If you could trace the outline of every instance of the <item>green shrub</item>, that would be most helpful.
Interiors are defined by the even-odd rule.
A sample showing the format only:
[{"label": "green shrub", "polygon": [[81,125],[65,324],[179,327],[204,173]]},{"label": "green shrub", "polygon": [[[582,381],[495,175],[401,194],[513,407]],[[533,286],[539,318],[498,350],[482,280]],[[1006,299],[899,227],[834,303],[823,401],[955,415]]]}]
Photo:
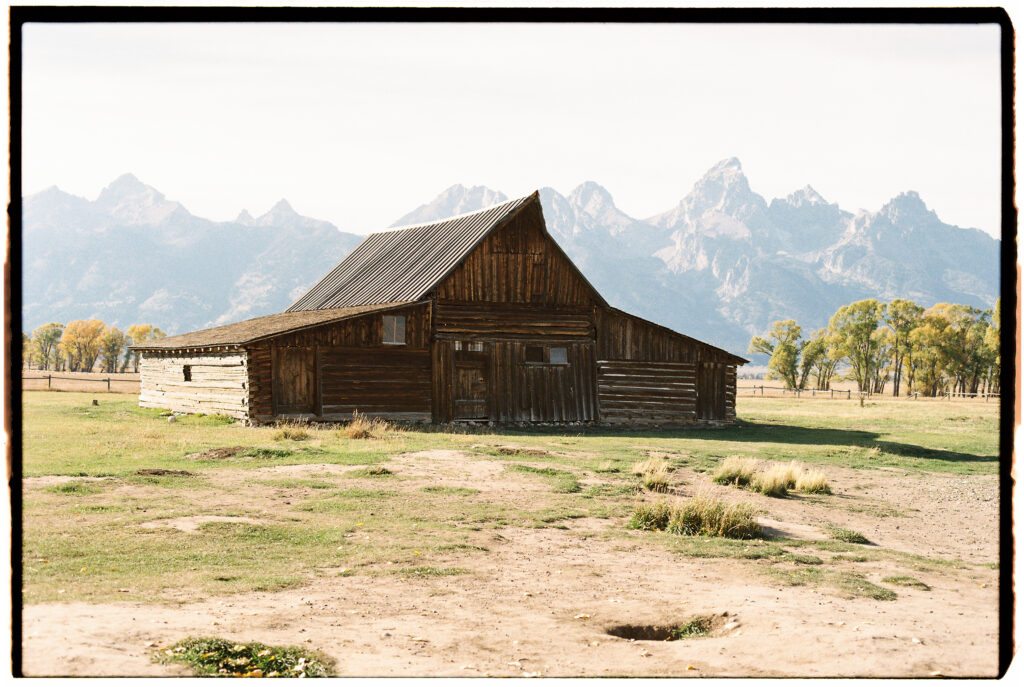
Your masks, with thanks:
[{"label": "green shrub", "polygon": [[318,653],[297,647],[272,647],[257,643],[242,644],[219,638],[188,638],[157,652],[153,658],[166,662],[178,662],[190,665],[198,675],[248,677],[329,677],[332,672],[332,660]]},{"label": "green shrub", "polygon": [[861,544],[870,544],[871,542],[863,535],[855,531],[843,528],[833,525],[828,525],[826,528],[830,536],[835,540],[848,543]]}]

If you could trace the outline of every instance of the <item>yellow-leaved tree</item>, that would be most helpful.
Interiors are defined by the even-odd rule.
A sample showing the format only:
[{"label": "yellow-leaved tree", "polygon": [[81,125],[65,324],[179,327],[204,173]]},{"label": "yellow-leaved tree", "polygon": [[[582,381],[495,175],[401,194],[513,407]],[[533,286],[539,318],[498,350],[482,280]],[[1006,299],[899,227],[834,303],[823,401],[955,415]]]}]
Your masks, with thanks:
[{"label": "yellow-leaved tree", "polygon": [[101,339],[106,325],[102,321],[95,319],[88,320],[77,320],[69,322],[64,329],[61,339],[61,346],[67,359],[67,363],[69,371],[91,371],[101,351]]},{"label": "yellow-leaved tree", "polygon": [[[138,345],[147,341],[160,339],[166,336],[164,332],[158,328],[150,324],[137,324],[129,327],[126,332],[128,345]],[[126,366],[129,357],[132,359],[134,372],[138,372],[138,368],[140,356],[138,351],[132,351],[130,356],[126,356],[125,360]]]}]

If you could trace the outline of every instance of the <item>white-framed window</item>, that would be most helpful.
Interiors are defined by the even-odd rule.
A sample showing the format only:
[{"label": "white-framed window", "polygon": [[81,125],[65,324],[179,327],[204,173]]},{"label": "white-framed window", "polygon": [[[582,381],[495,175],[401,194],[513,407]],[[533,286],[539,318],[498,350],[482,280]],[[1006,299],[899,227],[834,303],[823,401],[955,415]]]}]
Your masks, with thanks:
[{"label": "white-framed window", "polygon": [[406,334],[405,330],[406,320],[405,316],[391,315],[383,315],[383,344],[394,345],[404,345],[406,342]]}]

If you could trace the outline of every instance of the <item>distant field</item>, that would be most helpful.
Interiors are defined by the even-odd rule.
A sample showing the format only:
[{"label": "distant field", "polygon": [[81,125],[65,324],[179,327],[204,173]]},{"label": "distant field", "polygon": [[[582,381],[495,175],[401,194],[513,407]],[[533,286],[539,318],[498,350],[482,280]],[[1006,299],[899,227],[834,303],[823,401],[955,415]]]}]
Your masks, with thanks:
[{"label": "distant field", "polygon": [[[341,675],[683,675],[930,675],[972,675],[994,670],[998,552],[998,405],[974,402],[846,401],[739,398],[737,426],[715,430],[618,430],[577,428],[389,428],[373,439],[348,439],[334,427],[298,428],[246,427],[219,417],[180,416],[174,424],[126,394],[32,392],[24,394],[24,585],[27,645],[40,675],[58,665],[75,674],[175,674],[151,660],[145,641],[166,645],[190,635],[218,635],[270,644],[308,643],[338,660]],[[636,503],[689,497],[702,490],[755,508],[766,528],[766,539],[740,542],[626,529]],[[777,498],[711,482],[708,475],[729,455],[780,463],[795,460],[824,472],[833,492]],[[716,630],[709,639],[632,643],[606,633],[615,622],[667,622],[725,610],[743,632]],[[663,459],[670,470],[667,496],[644,491],[632,468],[650,458]],[[872,623],[899,639],[890,650],[854,630]],[[837,540],[840,531],[863,535],[868,545]],[[138,642],[119,646],[129,629]]]}]

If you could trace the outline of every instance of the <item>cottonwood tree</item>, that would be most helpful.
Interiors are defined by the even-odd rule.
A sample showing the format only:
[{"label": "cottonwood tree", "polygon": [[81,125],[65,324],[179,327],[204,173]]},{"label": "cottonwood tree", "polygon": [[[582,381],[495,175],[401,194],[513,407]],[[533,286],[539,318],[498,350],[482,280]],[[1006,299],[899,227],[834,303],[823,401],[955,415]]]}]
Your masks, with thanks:
[{"label": "cottonwood tree", "polygon": [[104,331],[105,325],[102,321],[95,319],[87,320],[77,320],[70,322],[65,326],[61,339],[61,345],[67,358],[68,369],[72,371],[91,371],[100,354],[101,346],[100,341]]},{"label": "cottonwood tree", "polygon": [[783,381],[787,388],[794,389],[802,388],[806,376],[800,377],[800,354],[804,344],[801,340],[802,328],[793,320],[775,321],[767,338],[755,337],[751,339],[748,352],[769,354],[769,378],[777,378]]},{"label": "cottonwood tree", "polygon": [[115,327],[106,327],[103,332],[100,338],[100,353],[103,358],[103,371],[112,373],[117,371],[117,363],[125,349],[126,342],[126,338],[125,334]]},{"label": "cottonwood tree", "polygon": [[874,299],[864,299],[839,308],[830,320],[829,327],[836,336],[837,349],[852,367],[852,377],[857,383],[859,391],[870,392],[875,385],[877,369],[881,362],[879,358],[884,342],[884,338],[876,334],[884,309],[883,304]]},{"label": "cottonwood tree", "polygon": [[907,299],[894,299],[885,306],[883,321],[892,334],[892,358],[893,396],[899,396],[903,377],[903,370],[905,366],[912,366],[913,350],[910,340],[910,334],[919,323],[924,312],[924,308]]},{"label": "cottonwood tree", "polygon": [[[150,324],[137,324],[129,327],[126,332],[127,340],[128,345],[137,345],[148,341],[160,339],[166,336],[162,330]],[[138,368],[140,357],[140,353],[134,350],[131,354],[134,372],[138,372]]]},{"label": "cottonwood tree", "polygon": [[43,369],[57,369],[59,354],[59,345],[64,329],[64,324],[53,322],[40,326],[34,330],[32,336],[33,346],[37,353],[36,359],[40,361]]}]

